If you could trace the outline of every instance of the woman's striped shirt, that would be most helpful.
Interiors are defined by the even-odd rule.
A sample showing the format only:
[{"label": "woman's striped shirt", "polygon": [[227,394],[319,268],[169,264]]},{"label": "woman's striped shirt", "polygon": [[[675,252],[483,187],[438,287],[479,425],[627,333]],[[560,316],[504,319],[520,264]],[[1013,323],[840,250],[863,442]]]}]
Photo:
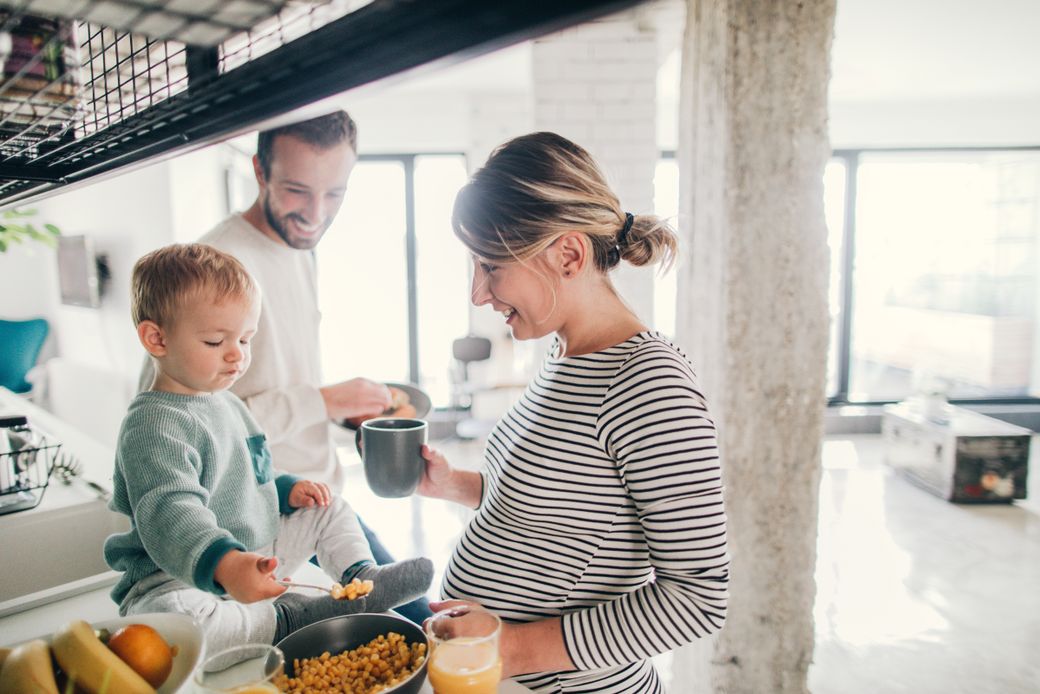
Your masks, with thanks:
[{"label": "woman's striped shirt", "polygon": [[684,354],[657,332],[644,332],[619,345],[593,354],[558,359],[558,343],[554,344],[534,381],[489,437],[485,452],[484,499],[452,555],[442,586],[444,597],[477,601],[509,621],[524,622],[563,615],[563,640],[578,671],[530,674],[516,678],[539,692],[659,692],[662,688],[648,658],[719,630],[724,620],[727,601],[728,563],[721,479],[714,426],[690,364]]}]

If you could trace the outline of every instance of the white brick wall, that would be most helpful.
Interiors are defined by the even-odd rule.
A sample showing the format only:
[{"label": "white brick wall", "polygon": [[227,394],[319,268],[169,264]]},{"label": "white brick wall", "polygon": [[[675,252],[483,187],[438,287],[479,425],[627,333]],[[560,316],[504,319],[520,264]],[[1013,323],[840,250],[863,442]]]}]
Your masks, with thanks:
[{"label": "white brick wall", "polygon": [[[598,21],[574,27],[534,42],[533,58],[534,129],[553,131],[577,142],[599,160],[625,209],[634,213],[653,212],[653,177],[657,158],[655,97],[658,63],[657,32],[644,26],[639,12],[629,11]],[[623,263],[613,279],[616,287],[644,321],[649,323],[653,317],[653,269],[634,269]]]}]

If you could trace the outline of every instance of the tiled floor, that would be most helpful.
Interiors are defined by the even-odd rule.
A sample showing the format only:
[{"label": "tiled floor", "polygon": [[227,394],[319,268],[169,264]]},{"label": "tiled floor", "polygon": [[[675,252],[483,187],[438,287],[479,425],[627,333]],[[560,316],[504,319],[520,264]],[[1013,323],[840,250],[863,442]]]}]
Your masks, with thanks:
[{"label": "tiled floor", "polygon": [[[1033,464],[1029,499],[1010,505],[952,505],[894,475],[882,462],[881,437],[864,435],[829,438],[825,444],[821,495],[816,617],[817,641],[808,687],[815,694],[892,694],[900,692],[958,694],[1037,694],[1040,690],[1040,466]],[[366,488],[360,464],[348,467],[352,482],[345,495],[397,556],[427,555],[441,572],[469,513],[452,504],[418,497],[396,500],[377,499]],[[443,445],[450,459],[461,466],[480,465],[481,443],[457,442]],[[1034,439],[1033,458],[1040,460],[1039,441]],[[667,669],[669,658],[663,658],[658,666]]]},{"label": "tiled floor", "polygon": [[[816,618],[817,643],[808,688],[817,694],[852,694],[914,692],[1021,694],[1040,692],[1040,466],[1033,464],[1027,499],[1010,505],[959,505],[948,503],[898,477],[882,463],[882,443],[878,435],[828,439],[825,446],[821,492]],[[1033,438],[1032,460],[1040,462],[1040,440]]]}]

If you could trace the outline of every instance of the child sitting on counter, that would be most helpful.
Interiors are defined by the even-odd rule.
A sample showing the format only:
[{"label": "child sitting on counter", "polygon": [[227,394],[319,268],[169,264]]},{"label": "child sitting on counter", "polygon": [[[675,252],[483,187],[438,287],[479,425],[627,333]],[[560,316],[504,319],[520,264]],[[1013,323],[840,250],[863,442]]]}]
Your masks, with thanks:
[{"label": "child sitting on counter", "polygon": [[[174,244],[146,254],[133,268],[131,292],[132,315],[141,342],[157,366],[152,389],[138,394],[129,407],[118,437],[111,508],[130,517],[130,532],[109,536],[103,549],[107,565],[124,574],[111,593],[123,616],[154,612],[176,612],[193,617],[202,625],[210,653],[242,643],[275,643],[299,628],[326,618],[352,613],[385,611],[425,595],[433,579],[432,561],[421,557],[377,567],[355,513],[342,498],[333,498],[327,485],[274,470],[265,436],[243,402],[227,390],[249,367],[250,339],[256,331],[261,308],[260,289],[237,259],[204,244]],[[323,572],[345,585],[355,579],[372,582],[373,592],[350,601],[288,593],[280,582],[316,554]]]}]

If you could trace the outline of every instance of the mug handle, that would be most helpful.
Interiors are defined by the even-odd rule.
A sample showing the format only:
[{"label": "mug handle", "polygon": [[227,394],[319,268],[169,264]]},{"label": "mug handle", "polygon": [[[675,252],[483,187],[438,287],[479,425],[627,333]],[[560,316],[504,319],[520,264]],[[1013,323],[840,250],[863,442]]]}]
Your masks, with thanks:
[{"label": "mug handle", "polygon": [[361,439],[361,435],[362,433],[360,424],[356,430],[355,439],[355,444],[358,454],[363,458]]}]

